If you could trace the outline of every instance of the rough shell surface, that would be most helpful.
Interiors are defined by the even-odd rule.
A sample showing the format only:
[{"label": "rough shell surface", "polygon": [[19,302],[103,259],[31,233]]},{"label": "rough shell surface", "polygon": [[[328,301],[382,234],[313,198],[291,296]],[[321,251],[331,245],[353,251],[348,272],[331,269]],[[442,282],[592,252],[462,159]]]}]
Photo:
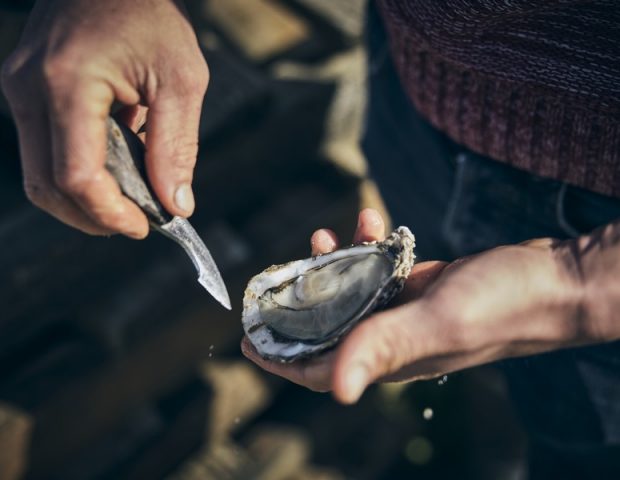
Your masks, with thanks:
[{"label": "rough shell surface", "polygon": [[[356,324],[377,308],[391,300],[395,295],[401,291],[414,263],[414,256],[415,239],[407,227],[399,227],[382,242],[367,243],[346,248],[327,254],[270,267],[250,280],[244,295],[242,322],[246,334],[257,351],[263,358],[285,362],[290,362],[303,358],[314,356],[332,347]],[[260,307],[266,295],[293,283],[301,277],[307,278],[329,265],[353,257],[363,258],[370,255],[380,255],[388,261],[391,269],[387,276],[376,279],[376,285],[369,286],[369,293],[362,306],[351,318],[338,318],[338,327],[325,338],[309,339],[292,338],[274,329],[265,319]],[[355,279],[344,277],[344,284],[336,299],[330,299],[337,305],[339,298],[346,298],[341,292],[356,287],[360,275],[355,275]]]}]

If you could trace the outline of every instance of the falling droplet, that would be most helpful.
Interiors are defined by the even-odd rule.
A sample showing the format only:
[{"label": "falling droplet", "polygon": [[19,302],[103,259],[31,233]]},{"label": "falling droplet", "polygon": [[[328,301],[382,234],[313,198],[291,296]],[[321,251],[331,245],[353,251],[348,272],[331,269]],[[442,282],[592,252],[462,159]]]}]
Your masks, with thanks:
[{"label": "falling droplet", "polygon": [[212,356],[212,353],[209,353],[208,356],[210,358],[212,358],[213,354]]},{"label": "falling droplet", "polygon": [[430,420],[433,418],[434,414],[434,413],[433,409],[429,408],[425,408],[423,412],[423,418],[426,420]]},{"label": "falling droplet", "polygon": [[214,345],[210,345],[209,350],[213,350],[214,349]]},{"label": "falling droplet", "polygon": [[448,377],[449,376],[445,375],[440,379],[438,381],[438,385],[442,386],[443,385],[448,381]]}]

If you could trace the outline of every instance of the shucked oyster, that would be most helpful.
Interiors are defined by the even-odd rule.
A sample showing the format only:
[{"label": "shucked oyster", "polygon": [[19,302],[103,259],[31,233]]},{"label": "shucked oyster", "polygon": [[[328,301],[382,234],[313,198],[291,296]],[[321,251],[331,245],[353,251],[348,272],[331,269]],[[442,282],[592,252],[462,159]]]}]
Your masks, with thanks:
[{"label": "shucked oyster", "polygon": [[415,239],[407,227],[399,227],[385,241],[356,245],[319,256],[271,267],[251,279],[245,292],[242,321],[245,332],[259,354],[264,358],[286,362],[315,355],[331,347],[360,320],[400,292],[413,266]]}]

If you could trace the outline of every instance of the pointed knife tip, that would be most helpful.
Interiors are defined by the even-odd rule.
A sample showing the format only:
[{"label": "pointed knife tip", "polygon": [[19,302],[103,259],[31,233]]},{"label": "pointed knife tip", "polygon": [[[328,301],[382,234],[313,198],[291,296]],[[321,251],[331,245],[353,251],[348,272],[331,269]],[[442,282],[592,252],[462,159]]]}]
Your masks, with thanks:
[{"label": "pointed knife tip", "polygon": [[232,310],[231,302],[227,291],[223,283],[215,286],[201,277],[199,277],[198,281],[211,295],[215,300],[228,310]]},{"label": "pointed knife tip", "polygon": [[222,294],[218,295],[214,295],[212,291],[211,294],[215,299],[217,301],[226,309],[230,311],[232,310],[232,308],[230,300],[228,295],[227,292],[223,292]]},{"label": "pointed knife tip", "polygon": [[215,297],[214,298],[225,308],[230,311],[232,310],[231,302],[227,291],[225,289],[221,294]]}]

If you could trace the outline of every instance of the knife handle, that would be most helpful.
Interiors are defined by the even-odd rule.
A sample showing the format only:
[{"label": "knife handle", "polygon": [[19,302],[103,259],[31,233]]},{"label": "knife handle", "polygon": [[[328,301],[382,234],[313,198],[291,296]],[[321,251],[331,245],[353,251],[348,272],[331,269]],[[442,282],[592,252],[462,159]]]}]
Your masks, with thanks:
[{"label": "knife handle", "polygon": [[145,148],[143,142],[134,132],[124,125],[118,123],[110,117],[108,121],[108,136],[107,145],[106,168],[116,179],[124,195],[136,203],[146,215],[152,226],[158,227],[170,222],[172,218],[158,201],[147,180],[144,163]]}]

